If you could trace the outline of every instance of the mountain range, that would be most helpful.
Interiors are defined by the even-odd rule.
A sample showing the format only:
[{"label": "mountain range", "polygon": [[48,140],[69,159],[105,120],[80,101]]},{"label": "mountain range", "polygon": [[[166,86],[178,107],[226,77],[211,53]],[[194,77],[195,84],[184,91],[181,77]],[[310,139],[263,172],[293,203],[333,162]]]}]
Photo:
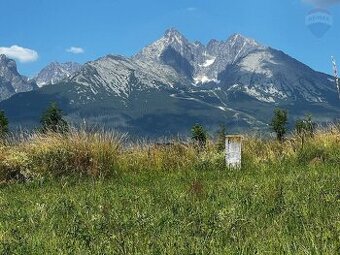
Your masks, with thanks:
[{"label": "mountain range", "polygon": [[168,29],[163,37],[147,46],[135,55],[131,57],[108,55],[81,65],[74,63],[52,63],[41,71],[38,76],[30,80],[18,74],[14,61],[2,55],[0,59],[0,101],[0,109],[5,110],[13,126],[32,127],[38,123],[41,113],[51,101],[56,101],[63,110],[69,121],[77,124],[85,122],[91,125],[116,129],[139,136],[155,137],[186,133],[194,123],[201,123],[213,130],[221,123],[225,123],[230,132],[251,131],[266,131],[274,108],[281,107],[288,110],[292,120],[311,112],[315,120],[322,123],[337,120],[340,116],[340,109],[333,77],[316,71],[281,51],[263,45],[254,40],[238,34],[233,35],[224,41],[212,40],[205,45],[199,42],[191,42],[175,29]]}]

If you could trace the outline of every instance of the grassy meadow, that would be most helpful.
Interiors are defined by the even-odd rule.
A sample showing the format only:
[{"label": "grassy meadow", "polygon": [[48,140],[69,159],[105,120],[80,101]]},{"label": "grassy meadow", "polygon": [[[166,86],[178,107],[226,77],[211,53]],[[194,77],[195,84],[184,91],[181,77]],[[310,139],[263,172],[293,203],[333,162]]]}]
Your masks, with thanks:
[{"label": "grassy meadow", "polygon": [[49,134],[35,134],[0,142],[0,254],[340,254],[340,128],[333,127],[326,130],[318,131],[315,137],[307,139],[303,144],[301,139],[294,135],[283,143],[252,137],[245,137],[242,170],[226,169],[224,162],[224,153],[217,150],[215,145],[211,140],[205,150],[198,151],[192,144],[178,141],[168,144],[127,143],[122,136],[106,133],[88,133],[81,131],[73,131],[67,135]]}]

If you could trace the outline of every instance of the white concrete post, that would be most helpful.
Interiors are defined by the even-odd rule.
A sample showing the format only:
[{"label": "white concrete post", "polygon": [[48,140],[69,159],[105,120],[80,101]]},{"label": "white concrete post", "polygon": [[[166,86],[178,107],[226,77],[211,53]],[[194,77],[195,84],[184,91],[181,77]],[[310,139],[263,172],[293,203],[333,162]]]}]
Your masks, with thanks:
[{"label": "white concrete post", "polygon": [[230,136],[226,136],[226,160],[226,164],[228,167],[237,168],[241,168],[241,159],[242,147],[242,143],[243,137],[239,135],[228,135]]}]

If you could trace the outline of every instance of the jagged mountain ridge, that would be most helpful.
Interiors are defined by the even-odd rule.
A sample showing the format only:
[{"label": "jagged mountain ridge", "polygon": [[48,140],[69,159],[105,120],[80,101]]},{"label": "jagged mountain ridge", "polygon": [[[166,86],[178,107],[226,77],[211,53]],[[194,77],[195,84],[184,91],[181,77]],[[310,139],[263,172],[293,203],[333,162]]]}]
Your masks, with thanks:
[{"label": "jagged mountain ridge", "polygon": [[17,66],[15,61],[6,57],[6,56],[0,53],[0,101],[8,98],[17,93],[30,91],[38,87],[37,86],[34,81],[30,81],[27,77],[20,75],[17,70]]},{"label": "jagged mountain ridge", "polygon": [[158,88],[179,88],[183,87],[192,89],[210,87],[225,90],[238,87],[242,91],[260,101],[271,103],[299,100],[310,102],[328,102],[329,95],[333,99],[334,87],[330,76],[318,73],[298,61],[279,51],[262,45],[254,40],[245,37],[239,34],[235,34],[224,41],[211,40],[206,46],[198,42],[191,43],[180,33],[174,29],[168,29],[162,38],[147,46],[133,57],[127,58],[120,56],[108,56],[85,64],[83,68],[70,79],[70,81],[92,87],[94,92],[103,87],[108,92],[117,93],[123,97],[127,97],[129,90],[133,89],[133,83],[142,83],[143,87]]},{"label": "jagged mountain ridge", "polygon": [[[114,92],[126,97],[127,91],[127,85],[131,74],[135,75],[138,80],[146,86],[155,87],[154,83],[159,85],[158,87],[188,87],[204,85],[210,82],[219,84],[218,76],[227,66],[233,63],[255,49],[266,49],[254,40],[235,34],[225,41],[211,40],[206,46],[198,42],[192,43],[187,40],[181,33],[174,29],[170,29],[165,32],[163,37],[145,48],[134,56],[130,58],[110,55],[87,63],[74,75],[68,81],[79,83],[87,86],[104,87],[108,91]],[[93,91],[98,90],[93,87]]]},{"label": "jagged mountain ridge", "polygon": [[[181,33],[174,29],[169,29],[162,38],[151,44],[135,55],[134,58],[139,60],[156,64],[164,63],[176,68],[176,66],[172,65],[167,57],[167,53],[178,53],[185,61],[181,62],[185,64],[189,67],[184,66],[184,68],[190,69],[189,72],[184,72],[193,82],[195,85],[206,83],[211,81],[218,82],[217,78],[218,74],[224,70],[226,66],[233,63],[250,52],[256,49],[261,49],[266,48],[253,40],[245,37],[239,34],[235,34],[225,41],[211,40],[206,46],[199,42],[190,43]],[[176,61],[171,61],[175,64],[176,64]]]},{"label": "jagged mountain ridge", "polygon": [[82,68],[69,79],[69,82],[73,82],[90,88],[94,95],[98,94],[99,90],[104,90],[109,94],[115,94],[127,99],[131,90],[132,89],[137,88],[142,84],[150,88],[156,88],[165,87],[172,88],[177,83],[187,83],[186,79],[177,74],[173,69],[165,65],[153,65],[149,63],[119,56],[108,55],[97,60],[86,63]]},{"label": "jagged mountain ridge", "polygon": [[41,87],[47,85],[52,85],[60,82],[70,77],[75,73],[80,70],[81,66],[81,64],[74,62],[58,63],[60,62],[52,62],[41,70],[37,76],[34,79],[39,87]]},{"label": "jagged mountain ridge", "polygon": [[335,94],[334,88],[334,81],[332,77],[315,71],[305,65],[282,52],[274,49],[269,48],[265,50],[257,50],[252,52],[224,70],[219,76],[222,84],[227,85],[228,89],[241,89],[248,95],[256,97],[258,100],[271,103],[292,103],[295,101],[304,101],[307,103],[326,103],[333,102]]}]

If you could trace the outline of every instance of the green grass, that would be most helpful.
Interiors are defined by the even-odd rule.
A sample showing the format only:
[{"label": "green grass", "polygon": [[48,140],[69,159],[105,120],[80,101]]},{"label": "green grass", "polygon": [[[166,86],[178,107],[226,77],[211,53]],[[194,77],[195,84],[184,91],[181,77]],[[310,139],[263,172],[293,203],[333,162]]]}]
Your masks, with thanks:
[{"label": "green grass", "polygon": [[[122,146],[120,138],[106,134],[71,133],[67,136],[37,134],[21,141],[0,144],[0,254],[178,254],[340,254],[340,136],[338,128],[325,132],[320,132],[302,147],[298,137],[293,137],[284,143],[248,138],[244,141],[242,170],[225,169],[223,155],[217,152],[210,142],[207,150],[198,154],[193,146],[176,143],[170,146],[146,145]],[[23,183],[16,181],[14,173],[25,173],[31,180]]]},{"label": "green grass", "polygon": [[96,180],[68,178],[5,186],[0,189],[0,254],[340,254],[340,167],[328,166],[308,167],[278,166],[247,169],[242,171],[230,170],[192,170],[172,172],[159,172],[127,173],[118,175],[107,180]]}]

